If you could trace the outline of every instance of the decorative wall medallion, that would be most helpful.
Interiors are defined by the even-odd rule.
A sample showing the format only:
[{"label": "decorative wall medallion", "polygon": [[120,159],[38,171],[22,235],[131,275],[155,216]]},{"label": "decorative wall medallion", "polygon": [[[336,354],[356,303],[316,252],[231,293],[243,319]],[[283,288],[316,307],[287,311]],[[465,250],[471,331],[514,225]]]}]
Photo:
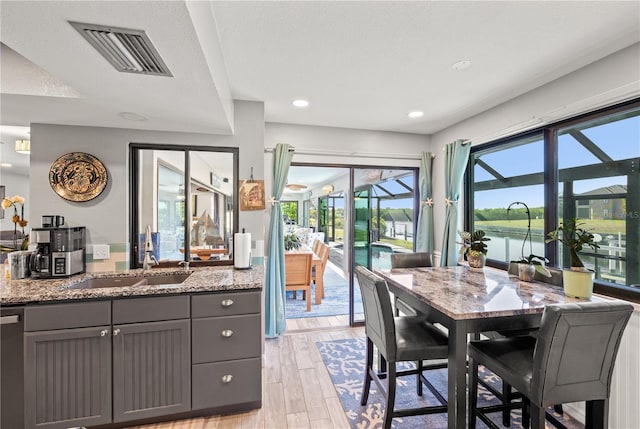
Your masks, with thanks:
[{"label": "decorative wall medallion", "polygon": [[58,195],[67,200],[71,201],[82,202],[91,200],[100,195],[106,186],[108,179],[108,173],[103,163],[92,155],[80,152],[73,152],[64,155],[57,159],[52,165],[49,172],[49,182],[51,187]]}]

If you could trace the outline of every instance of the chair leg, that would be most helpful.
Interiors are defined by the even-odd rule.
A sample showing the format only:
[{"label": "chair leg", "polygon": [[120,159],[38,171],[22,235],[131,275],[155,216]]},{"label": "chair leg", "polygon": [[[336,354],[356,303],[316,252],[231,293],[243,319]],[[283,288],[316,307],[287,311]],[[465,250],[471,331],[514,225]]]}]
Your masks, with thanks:
[{"label": "chair leg", "polygon": [[559,414],[563,414],[563,408],[562,404],[557,404],[553,406],[555,412]]},{"label": "chair leg", "polygon": [[387,380],[388,384],[387,393],[387,398],[383,424],[383,429],[390,429],[392,423],[394,406],[395,402],[396,388],[396,362],[390,362],[388,370]]},{"label": "chair leg", "polygon": [[608,400],[593,400],[591,401],[586,401],[585,418],[585,429],[608,429]]},{"label": "chair leg", "polygon": [[530,402],[529,405],[530,423],[531,421],[530,429],[545,429],[545,423],[546,417],[545,419],[546,412],[544,408]]},{"label": "chair leg", "polygon": [[469,366],[470,373],[469,386],[469,399],[468,422],[468,429],[475,429],[476,425],[477,414],[476,414],[478,390],[478,365],[475,360],[469,359],[470,368]]},{"label": "chair leg", "polygon": [[526,397],[524,398],[523,398],[522,419],[522,424],[525,429],[529,429],[530,427],[530,402]]},{"label": "chair leg", "polygon": [[371,382],[372,381],[371,372],[373,369],[373,344],[371,340],[367,337],[366,355],[365,372],[365,376],[361,398],[361,405],[363,406],[367,404]]},{"label": "chair leg", "polygon": [[305,293],[308,291],[303,291],[303,295],[306,295],[305,299],[306,301],[307,312],[310,312],[311,310],[311,293],[309,288],[308,293]]},{"label": "chair leg", "polygon": [[422,383],[421,376],[423,372],[423,362],[424,361],[420,360],[416,362],[417,370],[417,395],[421,397],[422,395],[423,397],[423,388]]},{"label": "chair leg", "polygon": [[[503,398],[503,404],[509,404],[512,399],[512,389],[510,385],[502,380]],[[503,426],[508,427],[510,426],[510,410],[508,408],[502,412],[502,420]]]}]

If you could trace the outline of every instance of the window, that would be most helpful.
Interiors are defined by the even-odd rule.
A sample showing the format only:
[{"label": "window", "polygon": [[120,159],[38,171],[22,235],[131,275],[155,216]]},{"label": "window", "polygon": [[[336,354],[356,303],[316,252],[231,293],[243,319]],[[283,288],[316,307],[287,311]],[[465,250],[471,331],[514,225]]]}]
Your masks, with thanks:
[{"label": "window", "polygon": [[579,218],[596,237],[600,248],[583,250],[581,257],[586,266],[596,272],[596,291],[627,297],[640,298],[640,269],[637,263],[640,244],[640,175],[637,168],[640,163],[640,100],[632,102],[552,125],[517,136],[473,148],[467,173],[467,200],[466,227],[474,230],[483,229],[491,239],[487,256],[489,265],[505,268],[510,260],[531,254],[546,256],[554,267],[568,266],[568,255],[559,243],[544,244],[546,232],[555,229],[564,219]]},{"label": "window", "polygon": [[285,224],[298,224],[298,201],[281,201],[281,207]]}]

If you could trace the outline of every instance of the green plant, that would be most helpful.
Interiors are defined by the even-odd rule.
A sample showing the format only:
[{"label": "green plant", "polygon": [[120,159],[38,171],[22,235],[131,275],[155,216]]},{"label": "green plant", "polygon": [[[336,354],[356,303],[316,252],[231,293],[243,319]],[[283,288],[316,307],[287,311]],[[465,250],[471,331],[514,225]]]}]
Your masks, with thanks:
[{"label": "green plant", "polygon": [[559,241],[569,250],[571,263],[571,267],[584,268],[584,265],[579,257],[578,253],[582,250],[584,246],[588,246],[594,249],[598,249],[599,245],[594,240],[594,235],[582,227],[585,223],[576,218],[572,218],[560,224],[555,230],[548,232],[545,244],[553,241]]},{"label": "green plant", "polygon": [[483,230],[477,230],[472,233],[465,231],[458,231],[459,236],[462,238],[463,242],[459,243],[463,245],[460,251],[462,253],[466,256],[470,251],[479,252],[486,255],[487,251],[487,245],[484,243],[491,240],[486,235]]},{"label": "green plant", "polygon": [[289,233],[284,235],[284,244],[285,250],[292,250],[300,248],[301,244],[300,239],[295,233]]}]

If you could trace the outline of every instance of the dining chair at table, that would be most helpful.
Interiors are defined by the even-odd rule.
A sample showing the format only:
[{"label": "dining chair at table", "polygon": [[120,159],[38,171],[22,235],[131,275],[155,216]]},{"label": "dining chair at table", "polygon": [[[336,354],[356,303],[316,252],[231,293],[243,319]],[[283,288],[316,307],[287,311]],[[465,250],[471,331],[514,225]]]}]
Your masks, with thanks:
[{"label": "dining chair at table", "polygon": [[[361,406],[367,404],[372,379],[386,400],[383,424],[384,429],[390,428],[394,417],[440,413],[447,413],[447,402],[423,375],[423,360],[439,359],[446,358],[448,353],[448,338],[443,332],[422,318],[410,316],[394,317],[390,296],[386,281],[362,266],[357,266],[355,271],[362,297],[365,319],[365,330],[367,338],[365,376],[361,398]],[[394,409],[398,376],[417,375],[417,395],[422,396],[422,384],[425,384],[443,405],[419,407],[406,409]],[[385,374],[375,372],[373,365],[374,345],[389,364]],[[416,369],[397,371],[396,362],[416,361]],[[382,383],[381,378],[387,378],[387,387]]]},{"label": "dining chair at table", "polygon": [[305,253],[285,253],[285,287],[286,291],[295,291],[299,290],[303,291],[303,297],[306,301],[307,311],[311,311],[311,279],[312,253],[307,252]]},{"label": "dining chair at table", "polygon": [[[540,326],[535,336],[522,336],[473,341],[468,345],[470,379],[469,394],[469,428],[474,428],[477,417],[492,428],[497,428],[484,413],[488,412],[501,411],[506,407],[510,408],[523,407],[523,426],[535,429],[545,428],[545,408],[554,404],[586,401],[586,417],[587,427],[607,428],[608,422],[608,401],[614,364],[622,335],[634,307],[626,302],[610,301],[550,305],[544,308]],[[477,406],[478,380],[478,365],[483,365],[519,391],[523,396],[523,402],[481,407]]]},{"label": "dining chair at table", "polygon": [[[478,382],[504,404],[519,400],[523,396],[518,392],[514,392],[511,386],[502,379],[501,391],[495,387],[487,380],[479,378]],[[521,329],[483,332],[484,336],[489,339],[527,335],[535,335],[538,328],[532,329]],[[547,267],[547,271],[549,271],[550,277],[543,276],[537,270],[533,279],[558,286],[562,286],[562,270],[555,268]],[[510,409],[505,407],[503,411],[502,420],[503,425],[509,427],[511,418]],[[565,429],[567,428],[551,415],[549,413],[548,419],[554,426],[560,429]],[[508,274],[518,276],[518,264],[512,262],[508,268]],[[553,410],[559,414],[563,414],[563,409],[562,404],[555,404]]]},{"label": "dining chair at table", "polygon": [[327,265],[330,252],[330,247],[324,243],[320,243],[318,247],[318,251],[314,252],[318,256],[320,260],[320,264],[316,264],[315,268],[312,272],[312,280],[316,286],[316,295],[321,298],[315,300],[317,302],[324,297],[324,285],[323,278],[326,266]]},{"label": "dining chair at table", "polygon": [[[430,252],[414,252],[410,253],[393,253],[390,255],[391,261],[391,268],[403,268],[426,267],[432,267],[432,256]],[[394,301],[395,315],[398,316],[401,312],[407,315],[415,316],[419,315],[417,310],[397,297],[394,297]]]}]

